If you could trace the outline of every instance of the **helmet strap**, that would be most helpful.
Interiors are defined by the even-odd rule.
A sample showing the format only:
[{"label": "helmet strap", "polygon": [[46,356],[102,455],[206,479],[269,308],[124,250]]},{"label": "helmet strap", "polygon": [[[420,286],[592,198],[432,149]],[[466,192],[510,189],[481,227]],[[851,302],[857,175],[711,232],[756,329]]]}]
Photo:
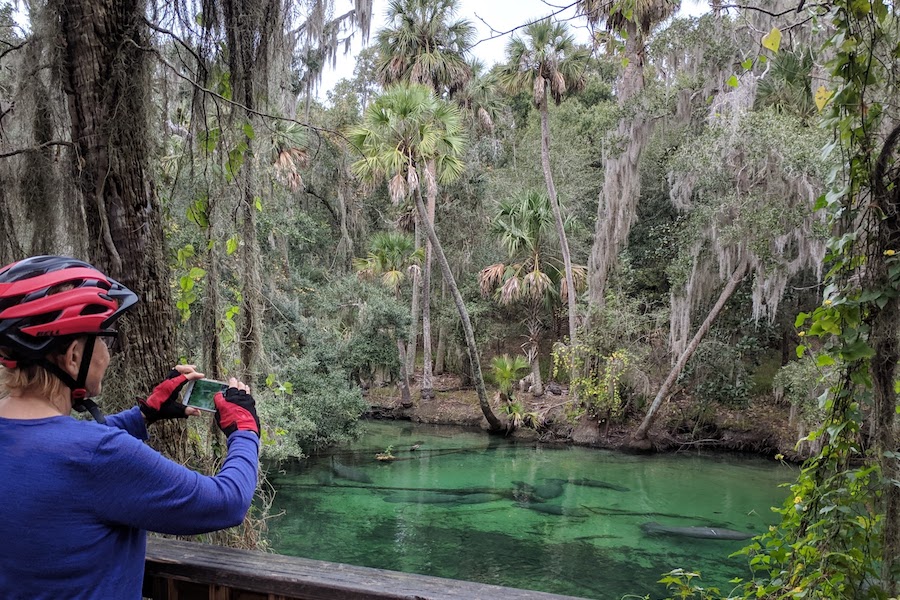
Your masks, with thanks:
[{"label": "helmet strap", "polygon": [[89,335],[86,339],[77,378],[72,378],[70,374],[52,362],[42,358],[36,362],[60,379],[70,389],[72,408],[79,412],[89,412],[96,422],[103,424],[106,420],[101,410],[91,399],[87,398],[86,380],[90,367],[97,336]]}]

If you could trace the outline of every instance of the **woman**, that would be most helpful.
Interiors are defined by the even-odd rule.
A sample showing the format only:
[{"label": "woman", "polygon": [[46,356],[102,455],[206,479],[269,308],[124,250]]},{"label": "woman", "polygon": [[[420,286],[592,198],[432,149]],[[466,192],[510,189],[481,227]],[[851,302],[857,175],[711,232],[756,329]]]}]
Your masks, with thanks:
[{"label": "woman", "polygon": [[[206,477],[169,460],[146,445],[147,426],[160,419],[183,418],[197,410],[178,403],[178,390],[188,381],[203,377],[191,365],[180,366],[138,406],[105,419],[90,398],[100,393],[109,358],[108,340],[115,340],[114,322],[139,300],[134,293],[86,263],[65,257],[41,256],[19,261],[0,270],[0,489],[0,599],[141,599],[147,530],[172,534],[194,534],[239,525],[249,508],[256,485],[260,426],[248,387],[232,378],[225,393],[216,395],[216,421],[227,437],[228,453],[217,476]],[[72,419],[71,409],[91,412],[100,423]]]}]

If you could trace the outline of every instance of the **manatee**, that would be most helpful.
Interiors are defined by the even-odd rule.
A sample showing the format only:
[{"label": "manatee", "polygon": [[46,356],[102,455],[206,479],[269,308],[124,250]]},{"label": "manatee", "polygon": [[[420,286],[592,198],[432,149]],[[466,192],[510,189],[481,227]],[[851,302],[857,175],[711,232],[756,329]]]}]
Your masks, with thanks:
[{"label": "manatee", "polygon": [[568,516],[577,517],[586,516],[587,512],[579,508],[568,508],[551,504],[524,502],[516,502],[515,505],[519,507],[546,514],[561,516]]},{"label": "manatee", "polygon": [[603,481],[584,478],[580,478],[578,479],[570,479],[568,482],[575,485],[598,488],[608,489],[616,491],[625,492],[630,491],[630,488],[610,483]]},{"label": "manatee", "polygon": [[420,492],[405,492],[388,495],[383,498],[385,502],[394,503],[440,504],[451,504],[459,501],[460,495],[437,492],[422,491]]},{"label": "manatee", "polygon": [[372,483],[373,481],[369,475],[359,469],[341,464],[333,461],[331,465],[331,470],[335,477],[342,479],[363,483]]},{"label": "manatee", "polygon": [[492,493],[473,493],[469,494],[456,495],[457,500],[455,504],[476,504],[492,502],[494,501],[503,499],[503,495]]},{"label": "manatee", "polygon": [[546,500],[556,498],[562,495],[564,490],[563,486],[564,480],[556,479],[544,479],[543,482],[532,487],[532,491],[534,495],[543,500]]},{"label": "manatee", "polygon": [[706,539],[737,540],[746,540],[752,538],[752,534],[724,528],[717,528],[702,526],[695,526],[683,527],[663,525],[655,522],[647,522],[640,526],[643,532],[648,535],[669,535],[673,536]]}]

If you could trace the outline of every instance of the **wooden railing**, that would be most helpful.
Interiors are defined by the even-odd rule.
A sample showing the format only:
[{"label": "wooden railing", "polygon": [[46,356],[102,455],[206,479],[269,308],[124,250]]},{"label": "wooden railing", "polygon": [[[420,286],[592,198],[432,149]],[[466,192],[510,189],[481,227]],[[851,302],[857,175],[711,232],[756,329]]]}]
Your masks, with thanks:
[{"label": "wooden railing", "polygon": [[489,585],[297,558],[255,551],[239,550],[182,541],[152,538],[148,542],[144,584],[144,596],[156,600],[402,600],[577,600],[572,597]]}]

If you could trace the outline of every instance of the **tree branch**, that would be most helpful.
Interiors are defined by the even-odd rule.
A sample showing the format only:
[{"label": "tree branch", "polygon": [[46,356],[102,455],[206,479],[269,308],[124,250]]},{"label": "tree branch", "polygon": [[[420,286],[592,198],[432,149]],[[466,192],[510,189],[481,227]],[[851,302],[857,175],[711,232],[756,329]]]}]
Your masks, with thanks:
[{"label": "tree branch", "polygon": [[58,140],[51,141],[45,142],[37,146],[27,148],[23,148],[7,152],[0,153],[0,159],[6,158],[25,153],[38,152],[52,146],[64,146],[75,147],[73,142]]}]

